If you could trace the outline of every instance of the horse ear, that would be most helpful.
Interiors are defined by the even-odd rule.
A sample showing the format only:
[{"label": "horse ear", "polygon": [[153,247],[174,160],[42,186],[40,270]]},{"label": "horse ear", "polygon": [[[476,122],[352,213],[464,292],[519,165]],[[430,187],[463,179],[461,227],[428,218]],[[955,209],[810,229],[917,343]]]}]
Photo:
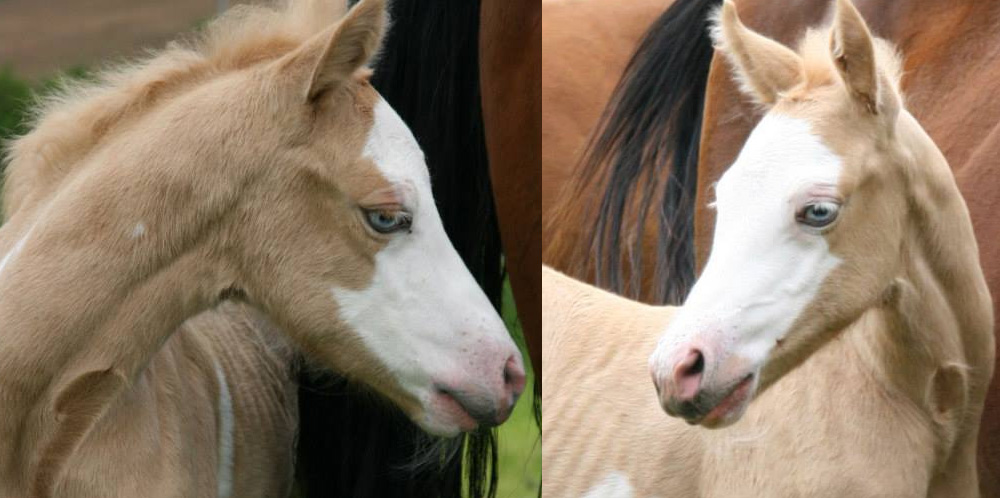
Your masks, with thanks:
[{"label": "horse ear", "polygon": [[362,0],[350,10],[340,22],[309,39],[300,47],[279,62],[279,70],[301,81],[305,98],[310,101],[314,100],[320,95],[335,88],[351,77],[374,57],[380,46],[387,23],[385,0]]},{"label": "horse ear", "polygon": [[775,103],[781,94],[804,80],[801,58],[794,51],[745,27],[739,18],[736,7],[731,0],[726,0],[722,6],[715,14],[711,33],[717,50],[724,54],[734,67],[735,77],[744,92],[761,104],[768,105]]},{"label": "horse ear", "polygon": [[879,79],[876,64],[873,38],[864,20],[850,0],[837,0],[833,28],[831,32],[831,54],[835,65],[852,98],[858,101],[874,114],[878,114],[879,90]]}]

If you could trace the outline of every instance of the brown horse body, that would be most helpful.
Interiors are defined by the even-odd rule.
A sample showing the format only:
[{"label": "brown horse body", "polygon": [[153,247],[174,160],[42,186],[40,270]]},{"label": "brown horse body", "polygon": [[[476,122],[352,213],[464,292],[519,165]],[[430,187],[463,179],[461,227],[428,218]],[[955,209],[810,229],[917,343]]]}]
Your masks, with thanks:
[{"label": "brown horse body", "polygon": [[536,179],[540,168],[541,142],[540,119],[542,107],[542,97],[537,83],[541,77],[541,34],[542,12],[537,0],[485,0],[481,6],[480,41],[480,66],[483,112],[492,185],[505,255],[506,266],[534,371],[541,373],[541,334],[540,285],[536,273],[541,257],[541,186]]},{"label": "brown horse body", "polygon": [[560,198],[560,193],[579,161],[587,142],[637,43],[650,24],[672,2],[661,0],[647,0],[624,2],[612,0],[546,0],[542,2],[543,24],[541,89],[543,102],[542,125],[542,213],[545,220],[552,213],[557,202],[588,202],[589,198]]}]

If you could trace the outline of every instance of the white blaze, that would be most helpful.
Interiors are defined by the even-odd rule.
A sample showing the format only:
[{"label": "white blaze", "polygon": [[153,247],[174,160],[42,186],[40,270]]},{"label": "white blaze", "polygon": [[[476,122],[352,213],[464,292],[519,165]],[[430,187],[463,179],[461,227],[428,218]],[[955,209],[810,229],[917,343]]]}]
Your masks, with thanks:
[{"label": "white blaze", "polygon": [[841,161],[813,132],[807,121],[769,113],[754,129],[736,161],[716,185],[717,218],[711,255],[703,273],[666,334],[661,339],[651,362],[665,368],[668,356],[700,334],[713,334],[713,339],[721,342],[727,353],[736,354],[755,363],[763,361],[777,340],[787,334],[794,321],[815,296],[823,280],[840,261],[831,251],[823,235],[806,232],[795,220],[796,208],[808,197],[806,193],[819,187],[837,187],[841,172]]},{"label": "white blaze", "polygon": [[[362,154],[375,163],[385,178],[394,184],[405,186],[406,206],[413,216],[412,232],[394,234],[386,246],[375,255],[374,272],[370,285],[360,291],[331,286],[331,293],[338,306],[341,319],[360,335],[367,348],[387,366],[403,389],[418,396],[424,406],[428,406],[434,393],[433,382],[478,373],[482,365],[497,363],[495,374],[497,384],[501,381],[501,362],[493,361],[502,355],[517,351],[502,321],[467,269],[447,237],[432,196],[430,180],[423,154],[411,132],[392,108],[381,98],[374,108],[374,122]],[[435,428],[433,420],[427,419],[423,425],[428,430],[451,434],[456,429],[448,427]]]}]

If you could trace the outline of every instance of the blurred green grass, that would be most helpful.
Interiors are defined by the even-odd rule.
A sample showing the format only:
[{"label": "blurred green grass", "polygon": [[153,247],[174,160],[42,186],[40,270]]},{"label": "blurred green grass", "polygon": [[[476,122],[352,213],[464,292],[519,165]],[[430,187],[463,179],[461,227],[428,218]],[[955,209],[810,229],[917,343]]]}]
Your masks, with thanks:
[{"label": "blurred green grass", "polygon": [[26,116],[27,110],[32,98],[32,85],[26,81],[16,76],[10,66],[0,66],[0,140],[25,133],[27,129]]},{"label": "blurred green grass", "polygon": [[532,403],[533,399],[534,377],[525,345],[522,328],[518,319],[509,283],[505,282],[504,289],[502,315],[506,325],[520,348],[528,371],[527,387],[510,418],[507,422],[499,427],[498,434],[499,480],[497,498],[537,498],[541,479],[541,441],[539,428],[535,423]]},{"label": "blurred green grass", "polygon": [[85,79],[92,77],[92,73],[84,66],[75,66],[48,78],[37,81],[29,81],[16,74],[10,65],[0,65],[0,142],[18,135],[22,135],[28,131],[29,121],[29,107],[38,99],[58,89],[63,85],[78,79]]}]

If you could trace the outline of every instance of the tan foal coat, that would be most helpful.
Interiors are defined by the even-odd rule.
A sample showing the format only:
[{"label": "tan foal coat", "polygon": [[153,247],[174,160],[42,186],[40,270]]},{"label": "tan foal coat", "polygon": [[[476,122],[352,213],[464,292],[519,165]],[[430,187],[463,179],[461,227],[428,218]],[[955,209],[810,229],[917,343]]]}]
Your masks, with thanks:
[{"label": "tan foal coat", "polygon": [[895,320],[893,310],[874,309],[757,398],[740,421],[726,429],[708,430],[665,415],[648,376],[647,358],[677,308],[652,306],[630,301],[543,268],[543,496],[554,498],[754,497],[828,497],[977,496],[971,460],[975,452],[975,436],[963,426],[965,413],[977,413],[970,387],[949,384],[949,362],[940,360],[938,369],[929,365],[890,365],[895,359],[926,355],[928,345],[915,342],[908,331],[886,326]]},{"label": "tan foal coat", "polygon": [[[106,74],[104,83],[70,91],[46,104],[32,133],[12,143],[4,196],[6,222],[0,237],[0,497],[279,497],[290,493],[297,414],[291,345],[263,315],[249,306],[220,300],[245,297],[268,309],[285,330],[313,330],[319,317],[336,318],[329,310],[310,309],[309,289],[295,288],[331,262],[344,273],[325,276],[346,288],[363,288],[373,271],[373,255],[383,243],[366,235],[353,215],[331,216],[356,202],[386,205],[397,201],[371,160],[359,158],[377,97],[362,67],[377,49],[385,24],[383,2],[367,0],[339,24],[330,23],[344,15],[344,2],[296,2],[286,9],[243,8],[221,18],[193,43],[172,45],[142,65]],[[297,345],[371,383],[404,408],[414,405],[356,339],[323,337],[301,336]],[[225,134],[226,126],[204,126],[214,121],[246,123],[248,130],[275,130],[268,135]],[[298,114],[287,109],[297,98],[312,103],[300,109],[325,118],[304,128]],[[333,232],[347,239],[340,252],[294,251],[322,247]],[[292,164],[336,164],[342,169],[301,171]],[[280,313],[294,305],[309,312],[293,315]],[[305,216],[293,203],[312,202]],[[284,244],[252,239],[265,233]]]},{"label": "tan foal coat", "polygon": [[291,492],[298,416],[293,351],[275,326],[251,306],[227,302],[186,322],[153,357],[148,367],[111,407],[90,432],[85,442],[67,464],[54,496],[106,496],[137,497],[181,496],[284,497]]},{"label": "tan foal coat", "polygon": [[915,120],[901,108],[895,58],[890,46],[872,38],[848,0],[839,0],[833,30],[808,34],[798,54],[742,27],[731,2],[721,10],[717,42],[734,65],[744,90],[774,113],[804,120],[843,163],[838,192],[847,199],[836,225],[823,235],[831,252],[841,260],[769,355],[762,371],[761,389],[743,417],[727,428],[710,430],[665,416],[652,385],[647,361],[678,308],[660,308],[629,302],[543,267],[543,446],[544,495],[550,497],[821,497],[978,496],[975,455],[979,421],[993,367],[993,314],[968,213],[946,161]]}]

